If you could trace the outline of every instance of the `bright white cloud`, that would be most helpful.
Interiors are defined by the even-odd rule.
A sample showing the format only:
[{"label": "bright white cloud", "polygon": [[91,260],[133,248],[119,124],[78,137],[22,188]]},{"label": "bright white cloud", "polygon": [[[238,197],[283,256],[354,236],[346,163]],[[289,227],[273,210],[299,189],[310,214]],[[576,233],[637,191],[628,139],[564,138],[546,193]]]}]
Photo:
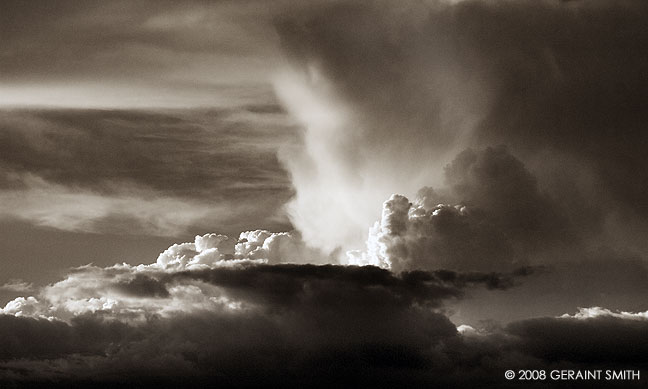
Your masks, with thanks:
[{"label": "bright white cloud", "polygon": [[33,296],[26,297],[19,297],[7,303],[4,308],[0,308],[0,314],[4,314],[18,316],[34,316],[38,314],[43,308],[42,304]]},{"label": "bright white cloud", "polygon": [[414,269],[437,269],[442,268],[468,270],[489,270],[512,266],[506,239],[486,220],[479,216],[479,212],[472,212],[468,207],[461,205],[438,204],[431,207],[424,205],[425,199],[418,199],[412,204],[405,196],[393,195],[384,204],[381,218],[370,230],[364,251],[348,251],[347,255],[349,263],[362,265],[367,264],[389,268],[397,272]]},{"label": "bright white cloud", "polygon": [[609,309],[600,307],[590,307],[588,308],[578,308],[578,312],[572,315],[566,314],[561,315],[560,318],[570,318],[582,320],[587,319],[602,317],[611,317],[630,320],[648,320],[648,311],[642,312],[613,311]]},{"label": "bright white cloud", "polygon": [[218,234],[197,235],[193,242],[174,244],[159,255],[155,263],[135,266],[125,263],[103,268],[92,265],[82,266],[72,270],[64,279],[41,289],[37,297],[19,297],[7,303],[0,313],[18,316],[53,317],[64,320],[88,313],[99,314],[127,321],[141,321],[152,315],[168,316],[180,313],[189,313],[199,311],[225,311],[246,309],[247,305],[231,296],[223,289],[202,281],[193,279],[184,279],[166,284],[160,280],[165,277],[185,271],[207,270],[222,267],[238,267],[256,264],[299,263],[323,263],[331,261],[317,250],[307,247],[295,232],[274,233],[263,230],[242,232],[238,239]]}]

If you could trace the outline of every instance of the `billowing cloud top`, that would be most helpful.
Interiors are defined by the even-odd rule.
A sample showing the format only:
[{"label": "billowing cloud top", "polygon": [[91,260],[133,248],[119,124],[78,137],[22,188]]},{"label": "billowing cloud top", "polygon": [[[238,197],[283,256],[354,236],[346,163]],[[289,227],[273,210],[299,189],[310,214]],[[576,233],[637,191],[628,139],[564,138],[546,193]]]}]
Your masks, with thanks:
[{"label": "billowing cloud top", "polygon": [[[303,150],[283,155],[297,192],[289,208],[293,222],[309,243],[324,248],[358,249],[367,227],[379,217],[380,204],[394,192],[413,199],[421,186],[452,190],[448,205],[476,206],[494,215],[501,227],[514,234],[515,251],[545,245],[545,237],[554,243],[584,235],[584,245],[601,242],[645,253],[646,213],[646,115],[647,87],[644,75],[648,38],[643,21],[648,9],[643,1],[541,1],[465,1],[452,4],[445,2],[392,2],[333,3],[311,12],[287,16],[277,24],[283,46],[292,60],[293,70],[277,80],[277,89],[288,108],[305,126]],[[571,221],[580,231],[568,230]],[[496,148],[504,143],[509,153]],[[468,147],[475,151],[456,155]]]}]

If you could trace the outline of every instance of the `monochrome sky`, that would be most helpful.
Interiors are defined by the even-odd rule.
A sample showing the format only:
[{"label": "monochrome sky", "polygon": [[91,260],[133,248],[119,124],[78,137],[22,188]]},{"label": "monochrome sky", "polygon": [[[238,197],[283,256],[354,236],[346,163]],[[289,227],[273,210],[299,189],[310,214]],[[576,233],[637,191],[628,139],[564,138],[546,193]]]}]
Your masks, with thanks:
[{"label": "monochrome sky", "polygon": [[0,6],[0,332],[0,385],[42,384],[241,385],[280,383],[291,386],[375,384],[506,387],[505,369],[640,369],[648,379],[648,107],[648,5],[639,0],[373,1],[56,1],[48,2],[3,1]]}]

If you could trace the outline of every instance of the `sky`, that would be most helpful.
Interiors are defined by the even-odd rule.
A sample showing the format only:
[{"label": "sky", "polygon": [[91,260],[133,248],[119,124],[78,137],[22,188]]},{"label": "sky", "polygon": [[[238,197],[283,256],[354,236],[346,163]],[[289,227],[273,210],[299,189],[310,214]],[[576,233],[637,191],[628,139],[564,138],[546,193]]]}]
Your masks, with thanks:
[{"label": "sky", "polygon": [[[139,386],[356,386],[361,385],[467,387],[641,387],[648,380],[648,233],[648,76],[648,6],[639,0],[308,1],[281,0],[24,2],[7,0],[0,3],[0,351],[0,386],[86,387]],[[552,371],[595,371],[639,371],[640,379],[552,379]],[[542,370],[546,377],[536,382],[520,382],[521,370]]]}]

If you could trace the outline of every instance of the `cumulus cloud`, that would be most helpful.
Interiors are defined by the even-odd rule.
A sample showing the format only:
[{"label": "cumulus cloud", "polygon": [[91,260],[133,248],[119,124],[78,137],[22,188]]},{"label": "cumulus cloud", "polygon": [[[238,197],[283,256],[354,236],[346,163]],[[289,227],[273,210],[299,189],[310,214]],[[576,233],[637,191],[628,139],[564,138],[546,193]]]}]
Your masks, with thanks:
[{"label": "cumulus cloud", "polygon": [[221,265],[229,265],[241,263],[326,263],[333,260],[323,254],[319,250],[308,247],[302,240],[297,232],[285,232],[273,233],[265,230],[243,231],[237,239],[217,234],[208,234],[201,236],[196,236],[194,243],[187,243],[175,244],[160,254],[154,266],[167,270],[192,270],[210,268]]},{"label": "cumulus cloud", "polygon": [[[378,267],[347,267],[339,265],[320,265],[328,259],[315,250],[307,247],[291,233],[273,233],[260,230],[243,232],[238,240],[223,235],[211,234],[196,237],[194,242],[175,244],[160,254],[155,263],[134,266],[124,263],[104,268],[92,265],[81,266],[70,272],[63,280],[41,288],[38,294],[27,298],[19,297],[7,303],[1,313],[19,316],[28,316],[66,320],[86,314],[100,315],[126,321],[139,322],[153,316],[169,317],[182,313],[201,311],[239,310],[253,307],[267,309],[314,298],[315,289],[321,288],[327,292],[321,298],[331,299],[331,303],[361,295],[366,289],[398,302],[404,301],[437,307],[442,299],[462,296],[463,289],[478,286],[502,290],[515,286],[518,279],[533,274],[538,269],[522,268],[510,273],[480,272],[459,273],[445,270],[404,272],[399,275]],[[375,299],[374,304],[388,304],[387,300]]]},{"label": "cumulus cloud", "polygon": [[631,320],[648,320],[648,312],[627,312],[623,311],[619,312],[614,312],[608,309],[600,307],[591,307],[589,308],[579,308],[578,312],[573,315],[565,314],[561,317],[567,318],[584,319],[594,318],[601,317],[606,317],[626,319]]},{"label": "cumulus cloud", "polygon": [[[550,246],[558,251],[580,239],[590,247],[605,244],[645,253],[646,243],[639,236],[647,231],[645,213],[645,154],[639,145],[645,144],[643,101],[647,99],[642,69],[647,65],[644,57],[635,53],[647,51],[648,39],[642,21],[648,10],[642,1],[604,2],[465,1],[461,2],[365,2],[359,3],[339,2],[288,15],[277,23],[282,44],[293,70],[276,81],[278,91],[289,110],[304,124],[304,148],[281,155],[293,178],[297,195],[288,207],[293,222],[309,243],[324,248],[362,249],[357,244],[379,214],[380,204],[395,192],[413,200],[418,189],[428,185],[439,191],[447,184],[455,193],[448,205],[478,206],[510,236],[511,249],[517,258]],[[507,145],[510,155],[495,146]],[[569,228],[571,222],[579,226],[579,232]],[[469,146],[475,150],[457,154]],[[454,159],[448,171],[442,168]]]},{"label": "cumulus cloud", "polygon": [[75,269],[63,280],[42,288],[36,296],[15,298],[0,311],[0,332],[12,335],[0,354],[0,382],[4,384],[45,383],[65,385],[69,383],[125,383],[137,376],[148,384],[194,378],[190,383],[253,384],[266,380],[294,385],[329,381],[321,365],[334,370],[334,382],[350,373],[353,380],[365,379],[380,371],[385,380],[394,372],[399,377],[411,371],[419,372],[431,363],[444,339],[458,337],[456,328],[442,312],[443,301],[461,298],[468,289],[483,287],[505,291],[516,284],[516,279],[532,272],[528,269],[512,273],[459,273],[451,271],[415,271],[396,274],[382,267],[271,263],[287,247],[292,250],[294,243],[273,243],[273,239],[286,239],[292,235],[252,231],[241,234],[238,242],[217,233],[197,236],[194,242],[171,246],[154,264],[134,266],[123,264],[105,268],[89,265]]},{"label": "cumulus cloud", "polygon": [[413,206],[405,196],[393,195],[384,205],[382,218],[370,231],[366,252],[349,252],[350,262],[364,262],[375,263],[399,271],[418,268],[425,269],[444,267],[463,270],[470,269],[480,270],[498,268],[512,264],[511,251],[505,235],[498,233],[488,221],[472,215],[467,207],[460,205],[453,205],[440,204],[429,210],[419,206]]},{"label": "cumulus cloud", "polygon": [[[386,2],[372,3],[337,3],[320,7],[317,11],[284,18],[277,24],[282,44],[296,71],[277,80],[278,91],[290,111],[304,123],[305,150],[283,155],[297,191],[296,197],[289,207],[293,222],[309,241],[319,240],[322,247],[360,248],[355,246],[375,218],[381,202],[391,194],[396,192],[411,196],[425,184],[436,185],[441,177],[443,164],[465,146],[465,140],[480,115],[483,103],[484,81],[465,72],[459,60],[454,60],[449,33],[454,22],[446,5],[409,2],[397,5]],[[327,220],[323,228],[316,220]]]},{"label": "cumulus cloud", "polygon": [[26,298],[24,297],[19,297],[12,300],[7,303],[4,308],[0,308],[0,313],[8,315],[12,315],[17,317],[24,316],[33,316],[42,310],[43,307],[35,297],[31,296]]},{"label": "cumulus cloud", "polygon": [[238,269],[251,265],[286,263],[323,263],[330,260],[318,251],[307,247],[295,233],[273,233],[263,230],[242,232],[238,239],[216,234],[196,236],[194,242],[175,244],[160,254],[155,263],[135,266],[124,263],[105,268],[89,265],[76,268],[63,280],[42,288],[39,297],[17,298],[8,303],[2,312],[8,314],[31,314],[36,316],[66,319],[86,313],[99,313],[131,320],[140,320],[152,314],[162,315],[215,309],[219,307],[240,307],[240,302],[234,301],[224,292],[199,280],[186,283],[165,283],[165,274],[177,274],[184,271],[208,270],[222,267]]},{"label": "cumulus cloud", "polygon": [[370,229],[366,251],[352,251],[347,254],[351,263],[369,263],[397,270],[420,268],[449,268],[465,270],[504,269],[526,263],[531,259],[544,263],[553,263],[548,254],[564,250],[580,250],[580,237],[561,207],[538,189],[535,177],[503,146],[478,150],[466,149],[445,167],[446,185],[436,189],[429,187],[420,188],[413,203],[403,195],[393,195],[384,203],[381,219]]},{"label": "cumulus cloud", "polygon": [[[645,366],[645,358],[622,357],[618,351],[604,354],[617,345],[605,342],[592,358],[587,356],[587,344],[611,333],[622,338],[619,343],[623,349],[641,341],[645,334],[646,312],[614,312],[601,308],[581,309],[576,315],[515,321],[505,326],[454,324],[449,318],[451,304],[480,289],[506,293],[546,270],[527,266],[507,273],[440,270],[405,270],[398,273],[381,267],[308,264],[303,259],[298,263],[275,262],[285,251],[310,252],[295,234],[246,231],[237,239],[217,234],[197,235],[193,242],[174,245],[162,252],[155,263],[133,266],[124,263],[105,268],[89,265],[74,269],[63,280],[41,288],[35,296],[15,298],[0,311],[0,332],[12,335],[0,354],[0,382],[4,385],[118,385],[136,381],[146,385],[238,385],[279,384],[291,386],[315,385],[400,384],[500,387],[502,370],[513,368],[579,366],[592,362],[622,364],[624,368]],[[391,233],[404,233],[408,225],[398,218],[383,224]],[[401,200],[403,206],[393,205],[391,211],[405,211],[412,205]],[[554,340],[575,333],[580,335],[558,343]],[[571,347],[583,347],[584,352],[570,353]],[[543,325],[550,329],[549,336],[542,332]]]}]

